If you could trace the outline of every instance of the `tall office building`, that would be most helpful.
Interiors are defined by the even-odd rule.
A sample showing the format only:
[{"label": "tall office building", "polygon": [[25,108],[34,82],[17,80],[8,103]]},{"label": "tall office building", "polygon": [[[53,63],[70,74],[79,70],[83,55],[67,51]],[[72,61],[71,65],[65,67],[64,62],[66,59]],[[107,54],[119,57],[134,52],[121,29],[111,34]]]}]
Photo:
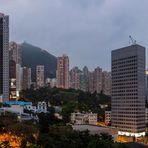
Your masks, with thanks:
[{"label": "tall office building", "polygon": [[133,45],[115,50],[112,51],[112,113],[111,118],[112,126],[117,128],[118,130],[118,135],[122,135],[136,137],[144,136],[145,134],[145,48],[139,45],[135,44],[136,45]]},{"label": "tall office building", "polygon": [[59,88],[63,88],[68,89],[69,87],[69,59],[67,55],[63,55],[62,57],[58,57],[57,66],[57,87]]},{"label": "tall office building", "polygon": [[37,65],[36,68],[36,83],[38,88],[43,87],[44,87],[44,80],[45,82],[44,77],[44,65]]},{"label": "tall office building", "polygon": [[9,16],[5,15],[1,13],[0,14],[0,101],[8,101],[9,99]]}]

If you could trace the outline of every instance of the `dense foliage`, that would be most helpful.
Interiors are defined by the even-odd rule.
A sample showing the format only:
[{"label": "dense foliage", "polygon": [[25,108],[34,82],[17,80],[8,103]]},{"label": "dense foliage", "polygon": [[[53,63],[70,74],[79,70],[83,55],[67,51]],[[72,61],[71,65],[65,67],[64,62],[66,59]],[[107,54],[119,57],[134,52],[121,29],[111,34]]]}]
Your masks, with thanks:
[{"label": "dense foliage", "polygon": [[[104,113],[106,109],[110,109],[111,99],[110,97],[103,94],[98,94],[95,92],[92,94],[88,92],[84,92],[80,90],[69,89],[65,90],[67,89],[54,88],[44,87],[45,88],[36,89],[30,88],[32,89],[25,90],[21,92],[21,100],[26,101],[30,101],[34,103],[35,105],[38,101],[42,101],[51,102],[49,103],[53,106],[60,106],[62,109],[61,115],[62,115],[65,122],[69,122],[70,118],[70,114],[75,111],[86,112],[94,112],[99,114],[99,120],[102,121],[104,120]],[[104,104],[108,105],[108,108],[103,109],[99,106]]]},{"label": "dense foliage", "polygon": [[90,135],[88,131],[79,132],[75,131],[71,131],[67,132],[60,132],[56,133],[52,132],[48,134],[42,134],[39,138],[39,142],[38,144],[44,148],[79,148],[125,148],[127,147],[123,144],[115,143],[112,138],[112,136],[108,135],[103,133],[99,135]]},{"label": "dense foliage", "polygon": [[98,94],[95,92],[92,94],[88,92],[84,92],[80,90],[68,89],[55,88],[43,87],[45,88],[35,89],[31,88],[31,89],[24,90],[20,93],[21,99],[22,100],[26,101],[30,101],[34,103],[36,103],[39,101],[49,101],[52,106],[63,106],[69,103],[70,102],[74,102],[79,104],[78,108],[84,108],[82,109],[87,110],[91,109],[93,111],[98,111],[99,105],[100,104],[106,104],[110,106],[111,102],[111,98],[110,97],[103,94]]},{"label": "dense foliage", "polygon": [[[81,132],[77,131],[73,131],[71,126],[53,124],[53,121],[51,120],[47,120],[50,115],[44,114],[40,114],[39,118],[39,122],[40,132],[37,142],[38,147],[49,148],[100,148],[125,148],[127,147],[123,144],[115,143],[113,140],[112,136],[107,134],[103,133],[99,135],[92,135],[87,131],[83,131]],[[45,130],[42,130],[43,129]]]},{"label": "dense foliage", "polygon": [[[87,131],[83,131],[81,132],[77,131],[73,131],[71,126],[64,125],[60,125],[58,124],[62,122],[60,121],[59,121],[51,114],[40,113],[38,116],[39,116],[39,123],[37,124],[33,124],[35,123],[31,121],[23,122],[19,122],[14,114],[8,113],[7,115],[3,116],[1,116],[0,129],[1,133],[9,133],[22,137],[20,148],[99,148],[97,147],[106,148],[125,148],[127,147],[123,144],[115,143],[110,135],[103,133],[99,135],[92,135]],[[4,141],[0,143],[0,147],[10,147],[10,145],[9,141]]]}]

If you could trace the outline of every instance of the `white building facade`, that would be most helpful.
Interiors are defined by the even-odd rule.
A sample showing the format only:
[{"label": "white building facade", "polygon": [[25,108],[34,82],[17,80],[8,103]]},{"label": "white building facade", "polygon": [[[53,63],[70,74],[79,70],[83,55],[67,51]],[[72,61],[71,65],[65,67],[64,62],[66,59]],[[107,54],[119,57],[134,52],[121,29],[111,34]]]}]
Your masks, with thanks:
[{"label": "white building facade", "polygon": [[71,116],[71,123],[75,124],[76,125],[86,124],[95,125],[97,124],[97,120],[98,118],[97,114],[93,113],[72,113]]}]

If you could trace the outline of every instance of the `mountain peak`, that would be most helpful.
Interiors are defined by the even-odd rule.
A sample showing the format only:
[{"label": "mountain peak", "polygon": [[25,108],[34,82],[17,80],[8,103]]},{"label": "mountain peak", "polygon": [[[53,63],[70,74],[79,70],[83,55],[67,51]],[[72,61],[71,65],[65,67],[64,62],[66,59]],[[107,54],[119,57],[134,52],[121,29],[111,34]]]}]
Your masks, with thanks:
[{"label": "mountain peak", "polygon": [[39,47],[38,47],[26,42],[24,42],[21,44],[22,56],[22,66],[30,67],[32,71],[32,80],[35,81],[36,77],[36,66],[39,65],[44,65],[45,67],[45,78],[49,78],[49,77],[51,78],[56,77],[57,60],[57,58],[56,57],[45,50]]}]

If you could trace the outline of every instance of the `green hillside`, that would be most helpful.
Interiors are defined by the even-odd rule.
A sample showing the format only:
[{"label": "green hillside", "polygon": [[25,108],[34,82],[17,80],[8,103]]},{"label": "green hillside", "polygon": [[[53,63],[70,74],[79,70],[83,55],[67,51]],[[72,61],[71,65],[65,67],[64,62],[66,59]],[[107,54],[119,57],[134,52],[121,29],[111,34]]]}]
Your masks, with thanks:
[{"label": "green hillside", "polygon": [[45,78],[49,77],[52,78],[56,76],[57,59],[57,58],[46,51],[41,49],[41,48],[34,46],[25,42],[21,44],[22,56],[22,66],[30,67],[32,71],[32,81],[35,81],[36,77],[36,65],[44,65],[45,67]]}]

